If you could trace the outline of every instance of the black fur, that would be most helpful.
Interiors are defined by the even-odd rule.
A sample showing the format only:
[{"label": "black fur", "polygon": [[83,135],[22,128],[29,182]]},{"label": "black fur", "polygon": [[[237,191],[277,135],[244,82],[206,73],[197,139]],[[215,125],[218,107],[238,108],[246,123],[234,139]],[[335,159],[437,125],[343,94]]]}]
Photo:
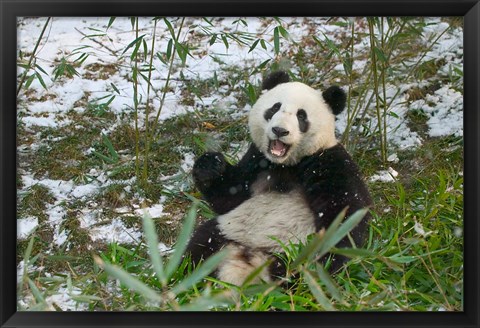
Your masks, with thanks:
[{"label": "black fur", "polygon": [[217,214],[224,214],[231,210],[249,198],[251,195],[249,187],[262,167],[268,167],[268,162],[264,156],[256,147],[250,147],[240,162],[235,166],[229,165],[221,153],[211,152],[206,153],[196,160],[193,167],[193,176],[195,184],[202,194],[212,207]]},{"label": "black fur", "polygon": [[290,78],[287,72],[283,71],[277,71],[268,75],[264,80],[262,84],[262,90],[269,90],[273,88],[279,84],[289,82]]},{"label": "black fur", "polygon": [[[252,196],[252,185],[257,181],[261,182],[255,186],[257,192],[269,192],[286,193],[295,189],[300,190],[313,215],[316,231],[329,227],[332,222],[344,208],[348,206],[347,217],[362,208],[371,206],[372,201],[357,166],[342,145],[338,144],[332,148],[321,150],[314,154],[303,158],[294,166],[281,165],[270,162],[252,142],[247,152],[237,165],[230,165],[221,153],[209,152],[197,159],[193,168],[193,176],[196,186],[217,214],[224,214],[234,209]],[[210,256],[226,245],[236,242],[225,237],[219,229],[217,218],[204,223],[197,228],[187,247],[187,254],[190,253],[195,263]],[[335,116],[345,108],[346,96],[342,89],[334,86],[327,89],[321,94]],[[279,71],[268,75],[261,88],[269,90],[281,83],[289,82],[289,75],[285,72]],[[363,245],[365,230],[371,214],[367,214],[360,224],[350,233],[357,247]],[[269,267],[271,276],[284,276],[286,272],[285,262],[272,254],[272,262]],[[337,271],[346,260],[346,257],[329,255],[320,260],[324,263],[328,259],[332,259],[329,269],[333,272]],[[308,130],[309,123],[305,113],[300,109],[297,114],[300,132]],[[245,262],[249,263],[252,253],[260,250],[245,248],[242,254]],[[267,121],[282,104],[278,103],[267,111],[264,117]],[[351,247],[350,240],[345,238],[335,246],[340,247]],[[270,250],[263,248],[262,252],[269,254]]]},{"label": "black fur", "polygon": [[299,124],[299,129],[302,133],[306,133],[308,130],[310,125],[308,119],[307,113],[303,109],[299,109],[297,113],[297,117]]},{"label": "black fur", "polygon": [[[323,228],[327,228],[335,218],[344,208],[348,206],[347,217],[359,209],[371,206],[372,202],[367,188],[363,181],[361,174],[356,164],[341,144],[338,144],[331,148],[319,151],[314,155],[306,157],[297,165],[297,169],[306,200],[312,211],[317,217],[315,222],[317,231]],[[357,246],[362,246],[364,231],[369,218],[369,213],[366,217],[351,233],[351,234]],[[351,246],[347,238],[345,246]]]},{"label": "black fur", "polygon": [[205,259],[214,254],[229,242],[221,233],[218,227],[216,220],[208,220],[201,225],[196,229],[195,233],[189,242],[189,245],[187,246],[188,252],[191,257],[192,262],[197,263],[201,260]]},{"label": "black fur", "polygon": [[[264,179],[268,176],[268,182],[265,186],[265,190],[285,193],[300,186],[306,200],[315,217],[316,230],[327,228],[339,213],[348,206],[347,217],[362,208],[370,206],[372,201],[357,166],[342,145],[339,144],[329,149],[322,150],[313,155],[305,157],[295,166],[278,165],[267,160],[263,154],[252,144],[242,160],[235,166],[226,163],[222,155],[218,153],[208,153],[200,157],[194,165],[193,174],[198,187],[212,207],[219,214],[225,213],[233,209],[251,196],[250,187],[257,179]],[[198,228],[189,244],[187,250],[193,254],[192,258],[199,259],[199,253],[206,257],[219,250],[228,242],[221,234],[217,226],[217,220],[213,219],[205,223]],[[357,247],[363,244],[365,230],[369,217],[368,213],[364,220],[350,233]],[[285,267],[276,260],[270,267],[273,275],[279,276],[285,273]],[[338,256],[333,258],[330,271],[334,272],[345,262],[346,258]],[[336,247],[351,247],[350,241],[346,238],[339,243]],[[208,238],[212,238],[211,242],[207,244]],[[232,194],[234,189],[239,191]]]},{"label": "black fur", "polygon": [[281,106],[281,103],[279,102],[277,103],[276,103],[270,108],[265,111],[264,115],[264,119],[267,121],[268,121],[277,113]]},{"label": "black fur", "polygon": [[344,90],[337,86],[331,86],[322,93],[323,97],[326,102],[330,107],[331,108],[334,115],[338,115],[339,114],[344,110],[346,103],[346,95],[344,91]]}]

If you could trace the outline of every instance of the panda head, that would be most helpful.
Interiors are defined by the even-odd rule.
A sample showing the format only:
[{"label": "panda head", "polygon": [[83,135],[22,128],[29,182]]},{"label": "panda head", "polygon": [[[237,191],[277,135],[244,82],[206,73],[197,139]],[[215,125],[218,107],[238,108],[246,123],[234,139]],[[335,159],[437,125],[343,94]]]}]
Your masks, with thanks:
[{"label": "panda head", "polygon": [[290,82],[287,72],[280,71],[272,74],[266,78],[262,85],[263,93],[252,107],[249,117],[249,127],[252,140],[259,150],[271,161],[278,164],[295,165],[304,157],[313,154],[319,150],[334,147],[337,143],[335,136],[335,116],[342,112],[345,106],[346,100],[345,92],[341,88],[333,86],[321,92],[299,82]]}]

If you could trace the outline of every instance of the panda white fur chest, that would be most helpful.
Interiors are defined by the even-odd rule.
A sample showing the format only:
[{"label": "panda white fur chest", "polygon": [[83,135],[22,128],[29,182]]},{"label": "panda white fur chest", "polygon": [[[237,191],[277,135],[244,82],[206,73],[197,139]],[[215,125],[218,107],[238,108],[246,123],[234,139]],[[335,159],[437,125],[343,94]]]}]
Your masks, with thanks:
[{"label": "panda white fur chest", "polygon": [[[196,186],[219,216],[200,225],[195,231],[186,249],[195,263],[226,247],[230,250],[228,257],[218,268],[214,274],[220,279],[238,285],[254,270],[270,259],[273,263],[259,275],[259,279],[268,280],[285,274],[285,265],[274,253],[282,252],[281,243],[305,241],[308,235],[328,226],[342,209],[348,206],[347,216],[361,208],[371,206],[371,199],[356,164],[335,138],[335,116],[345,108],[345,94],[339,87],[330,87],[322,93],[302,83],[289,81],[289,76],[281,71],[272,74],[265,79],[262,87],[264,91],[251,110],[249,117],[249,126],[252,143],[249,149],[236,166],[228,164],[221,153],[208,152],[197,159],[192,170]],[[369,218],[368,214],[351,234],[357,246],[363,242],[364,231]],[[344,263],[345,258],[338,256],[329,270],[334,271]],[[349,247],[351,242],[345,238],[336,247]]]}]

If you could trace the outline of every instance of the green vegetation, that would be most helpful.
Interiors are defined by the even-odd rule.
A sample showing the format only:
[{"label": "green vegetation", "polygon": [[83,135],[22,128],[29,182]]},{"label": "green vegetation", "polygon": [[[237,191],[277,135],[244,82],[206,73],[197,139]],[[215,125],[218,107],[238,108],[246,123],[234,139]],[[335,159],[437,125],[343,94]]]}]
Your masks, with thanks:
[{"label": "green vegetation", "polygon": [[[306,32],[296,37],[298,25],[284,19],[262,18],[260,32],[251,33],[248,20],[154,18],[147,23],[135,17],[129,21],[132,37],[117,48],[107,41],[116,34],[120,18],[113,18],[80,34],[91,43],[60,54],[48,65],[41,57],[41,47],[50,37],[47,31],[56,21],[47,18],[39,23],[42,29],[28,53],[19,51],[18,102],[18,219],[37,217],[38,225],[29,238],[17,240],[18,310],[62,310],[69,309],[120,311],[192,310],[311,311],[398,311],[463,311],[463,137],[455,134],[437,137],[429,136],[431,114],[418,103],[435,104],[436,92],[445,86],[463,94],[462,67],[441,58],[430,58],[442,38],[461,28],[461,20],[449,17],[435,22],[417,18],[334,18],[320,22],[334,31],[318,30],[317,21],[305,19],[299,23]],[[221,252],[195,269],[182,252],[195,223],[214,216],[193,185],[190,173],[192,160],[209,148],[224,152],[233,164],[249,142],[245,108],[254,103],[260,93],[260,76],[279,68],[288,70],[293,78],[321,89],[335,83],[349,90],[343,135],[339,136],[368,178],[392,166],[399,173],[392,183],[367,180],[375,202],[367,242],[362,248],[332,249],[335,239],[347,233],[361,213],[320,234],[312,236],[306,245],[284,245],[285,259],[294,280],[234,287],[208,276],[224,256]],[[108,83],[105,92],[86,91],[67,108],[55,114],[56,126],[25,124],[24,117],[49,118],[51,113],[31,113],[31,103],[54,102],[58,108],[60,95],[53,90],[56,85],[64,86],[76,79]],[[313,259],[328,250],[352,258],[334,277]],[[239,45],[266,60],[232,63],[224,52],[207,53],[205,46],[221,46],[234,52]],[[404,148],[389,137],[406,127],[420,139],[422,144]],[[220,67],[213,75],[192,74],[188,62],[195,59],[208,60]],[[187,110],[164,117],[174,97],[176,105]],[[159,215],[143,213],[142,208],[151,208],[159,204],[163,207]],[[116,58],[114,63],[103,62],[96,51]],[[129,83],[121,86],[119,75]],[[75,188],[93,185],[93,190]],[[129,244],[119,237],[128,235]],[[120,238],[112,242],[108,235]],[[159,243],[169,249],[159,250]],[[166,47],[158,48],[161,39]]]}]

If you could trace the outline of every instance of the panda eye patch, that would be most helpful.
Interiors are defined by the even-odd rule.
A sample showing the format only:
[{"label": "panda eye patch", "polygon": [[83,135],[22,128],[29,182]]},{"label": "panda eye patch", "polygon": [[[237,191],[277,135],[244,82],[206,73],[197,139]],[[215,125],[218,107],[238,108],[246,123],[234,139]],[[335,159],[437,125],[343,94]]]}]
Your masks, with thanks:
[{"label": "panda eye patch", "polygon": [[271,108],[267,109],[264,115],[265,120],[269,121],[275,114],[280,108],[282,104],[279,102],[277,103],[275,103]]},{"label": "panda eye patch", "polygon": [[305,121],[307,118],[307,114],[304,109],[299,109],[297,113],[297,118],[300,120]]},{"label": "panda eye patch", "polygon": [[299,127],[300,131],[304,133],[308,131],[309,125],[309,123],[307,119],[307,114],[304,109],[299,109],[297,112],[297,118],[299,123]]}]

